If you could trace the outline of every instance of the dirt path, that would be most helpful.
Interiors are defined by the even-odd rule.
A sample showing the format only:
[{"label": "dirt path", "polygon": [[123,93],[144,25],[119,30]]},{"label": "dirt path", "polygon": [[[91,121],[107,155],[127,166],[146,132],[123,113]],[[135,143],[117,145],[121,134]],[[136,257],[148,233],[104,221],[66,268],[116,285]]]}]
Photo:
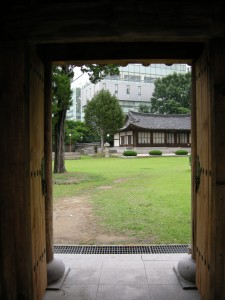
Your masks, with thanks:
[{"label": "dirt path", "polygon": [[68,197],[58,200],[56,204],[54,204],[53,215],[54,237],[54,244],[72,244],[76,245],[81,244],[92,245],[90,244],[98,245],[102,244],[107,245],[114,244],[121,245],[136,244],[140,242],[136,238],[124,236],[116,235],[107,231],[103,228],[98,225],[97,218],[94,216],[92,207],[88,200],[88,196],[81,196],[77,197]]}]

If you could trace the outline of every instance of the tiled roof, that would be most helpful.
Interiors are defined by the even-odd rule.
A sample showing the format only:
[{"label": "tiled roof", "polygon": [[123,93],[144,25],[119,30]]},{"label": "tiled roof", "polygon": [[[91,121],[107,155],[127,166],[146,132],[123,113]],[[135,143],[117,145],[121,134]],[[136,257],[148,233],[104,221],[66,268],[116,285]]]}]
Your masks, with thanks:
[{"label": "tiled roof", "polygon": [[129,111],[127,115],[127,118],[126,123],[123,128],[120,129],[120,131],[123,131],[131,129],[147,129],[168,130],[191,130],[191,115],[189,114],[170,114],[172,115],[164,114],[157,114],[141,113],[137,112]]}]

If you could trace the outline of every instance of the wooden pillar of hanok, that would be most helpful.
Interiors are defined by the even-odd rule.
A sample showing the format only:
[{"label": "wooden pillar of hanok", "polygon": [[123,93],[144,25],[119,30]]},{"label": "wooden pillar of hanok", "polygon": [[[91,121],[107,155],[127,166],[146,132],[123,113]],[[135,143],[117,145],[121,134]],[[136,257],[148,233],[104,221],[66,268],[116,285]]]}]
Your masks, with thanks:
[{"label": "wooden pillar of hanok", "polygon": [[196,128],[196,79],[195,72],[196,74],[195,68],[196,70],[195,63],[193,63],[192,68],[192,92],[191,109],[192,113],[191,114],[191,163],[192,176],[191,183],[191,210],[192,226],[192,230],[191,251],[191,256],[194,261],[196,260],[196,219],[197,215],[196,210],[196,176],[197,157]]},{"label": "wooden pillar of hanok", "polygon": [[44,200],[41,183],[42,173],[43,143],[43,102],[44,98],[43,87],[43,67],[41,63],[35,56],[28,45],[24,42],[2,42],[0,46],[0,96],[2,105],[0,123],[1,156],[0,165],[1,174],[0,179],[1,194],[0,217],[0,299],[21,300],[41,300],[46,287],[46,275],[45,220]]},{"label": "wooden pillar of hanok", "polygon": [[[197,236],[196,238],[197,224],[196,226],[197,218],[197,205],[196,198],[197,200],[196,189],[196,183],[197,157],[197,116],[196,93],[196,67],[195,62],[193,62],[192,69],[192,98],[191,107],[192,111],[191,118],[191,145],[192,143],[191,152],[191,168],[192,172],[191,191],[192,189],[191,196],[191,208],[192,230],[192,235],[189,255],[185,256],[179,260],[176,270],[176,272],[180,280],[182,281],[184,280],[189,283],[190,286],[196,286],[196,244]],[[175,136],[175,142],[177,137],[178,133]]]},{"label": "wooden pillar of hanok", "polygon": [[137,147],[138,141],[138,135],[137,131],[133,130],[133,147]]},{"label": "wooden pillar of hanok", "polygon": [[52,137],[52,95],[51,91],[52,79],[51,81],[52,75],[52,68],[51,63],[45,63],[45,95],[44,124],[44,134],[45,146],[44,150],[45,158],[45,189],[46,187],[45,195],[45,199],[46,205],[45,203],[46,215],[45,213],[46,221],[46,254],[47,262],[52,261],[54,255],[53,232],[53,210],[52,187],[52,141],[51,143]]},{"label": "wooden pillar of hanok", "polygon": [[60,260],[54,258],[54,252],[53,229],[53,205],[52,182],[52,67],[51,63],[47,62],[45,64],[45,74],[44,97],[45,98],[44,105],[44,146],[45,178],[44,177],[45,191],[45,213],[46,235],[46,249],[47,271],[47,279],[48,283],[54,282],[59,279],[63,276],[65,271],[65,267],[64,263]]}]

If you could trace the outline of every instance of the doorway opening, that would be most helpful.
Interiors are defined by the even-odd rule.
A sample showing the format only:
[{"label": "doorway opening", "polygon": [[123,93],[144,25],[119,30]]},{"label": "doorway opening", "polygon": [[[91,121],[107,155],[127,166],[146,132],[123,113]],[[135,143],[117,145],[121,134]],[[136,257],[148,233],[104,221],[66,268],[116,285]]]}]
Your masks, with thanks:
[{"label": "doorway opening", "polygon": [[[190,239],[185,242],[176,241],[173,236],[170,242],[154,239],[154,232],[149,230],[149,234],[146,234],[146,238],[140,237],[141,235],[136,234],[134,238],[134,231],[130,230],[130,232],[126,236],[124,228],[127,228],[122,224],[121,228],[115,231],[115,227],[111,225],[105,230],[103,230],[104,225],[98,226],[95,222],[100,222],[101,224],[101,219],[104,219],[103,213],[100,217],[98,212],[102,210],[98,203],[97,215],[96,212],[96,207],[93,203],[91,199],[90,194],[98,194],[102,193],[104,196],[102,197],[109,200],[106,201],[110,202],[110,199],[113,199],[113,194],[116,194],[113,188],[117,188],[127,184],[128,179],[123,177],[119,177],[114,179],[113,185],[103,184],[95,186],[97,192],[93,192],[93,186],[92,188],[92,192],[87,195],[82,192],[77,196],[72,196],[68,197],[66,196],[60,200],[59,200],[63,206],[56,203],[54,206],[54,231],[55,237],[56,251],[61,251],[60,244],[63,245],[68,244],[66,245],[125,245],[124,250],[119,251],[128,251],[127,248],[130,251],[156,251],[154,250],[150,250],[146,248],[147,250],[143,247],[138,249],[134,247],[134,245],[159,244],[159,243],[166,244],[183,244],[185,251],[186,253]],[[148,204],[144,199],[143,201],[138,203],[136,207],[132,204],[125,207],[125,210],[130,211],[131,217],[133,213],[137,208],[143,207],[147,208],[148,211],[155,210],[154,204],[152,204],[150,200]],[[141,171],[136,177],[146,176],[150,171],[151,173],[152,166],[147,167],[147,159],[150,160],[150,157],[146,158],[143,157],[142,159],[146,159],[143,166],[140,167]],[[189,208],[184,208],[188,210],[189,220],[185,217],[186,220],[183,222],[188,222],[187,226],[189,229],[189,236],[191,239],[191,211],[190,204],[191,200],[190,191],[190,179],[188,188],[189,190]],[[68,183],[71,179],[72,184],[79,185],[79,181],[76,176],[72,179],[66,174],[68,178],[66,183],[67,187],[72,188]],[[141,183],[138,187],[139,191],[135,192],[133,184],[132,193],[135,194],[136,199],[140,198],[140,192],[144,189]],[[189,157],[186,157],[185,164],[185,172],[189,173],[189,178],[191,174],[189,161]],[[167,218],[162,214],[160,217],[160,213],[156,211],[156,214],[159,214],[159,219],[154,222],[158,222],[158,227],[162,227],[161,223],[160,218]],[[138,147],[141,154],[144,152],[148,154],[149,147]],[[87,157],[83,157],[79,162],[75,160],[74,163],[75,168],[77,168],[77,165],[84,159],[85,164],[87,161]],[[81,166],[81,170],[79,174],[81,181],[87,181],[91,178],[82,178],[83,174]],[[170,148],[173,150],[168,150],[168,147],[164,147],[163,152],[171,153],[172,152],[177,148]],[[84,247],[85,246],[76,247],[76,250],[69,250],[72,251],[86,251]],[[146,211],[143,211],[139,217],[143,219],[147,213]],[[115,247],[108,247],[109,251],[117,251]],[[178,228],[182,222],[182,216],[177,223]],[[135,220],[136,226],[141,222],[134,218],[133,221]],[[96,240],[95,235],[97,230],[99,230],[98,238]],[[126,225],[126,221],[122,215],[122,222]],[[175,214],[171,212],[170,218],[173,219]],[[92,169],[98,170],[98,167],[92,165]],[[128,81],[130,86],[135,83],[129,80]],[[173,165],[171,169],[175,168],[179,175],[179,166],[177,170]],[[182,215],[183,202],[182,207],[178,214]],[[131,180],[133,180],[133,183],[137,180],[134,176]],[[151,178],[147,178],[150,184],[152,180]],[[105,250],[101,250],[101,246],[97,251],[107,251]],[[177,198],[181,197],[178,191]],[[62,190],[62,186],[61,183],[59,189]],[[158,196],[159,198],[162,197],[162,200],[164,196]],[[175,185],[173,187],[171,184],[171,191]],[[119,210],[117,213],[119,219]],[[68,249],[73,249],[69,246],[68,246]],[[118,234],[118,232],[122,232],[122,234]],[[175,247],[175,251],[177,251],[177,247]],[[163,251],[163,246],[160,250]],[[176,157],[177,160],[181,158]],[[127,195],[129,198],[130,196],[128,193]],[[89,237],[87,234],[89,230]],[[113,158],[119,160],[119,159],[120,158]],[[173,158],[170,158],[172,162]],[[69,160],[68,163],[72,163]],[[57,184],[57,178],[55,182]],[[176,203],[175,199],[173,203]],[[120,198],[119,194],[117,197]],[[123,161],[125,159],[120,159]],[[122,203],[124,201],[121,199]],[[173,231],[175,229],[170,229]],[[124,241],[125,235],[126,239]],[[166,248],[168,252],[168,247]],[[140,92],[140,89],[137,90]],[[90,175],[93,176],[93,173]],[[104,180],[101,181],[104,183]],[[114,186],[117,184],[117,187]],[[168,198],[166,196],[164,198]],[[175,206],[178,204],[174,204]],[[169,212],[165,213],[165,215]],[[163,225],[165,226],[165,222]],[[74,181],[78,180],[77,182]]]}]

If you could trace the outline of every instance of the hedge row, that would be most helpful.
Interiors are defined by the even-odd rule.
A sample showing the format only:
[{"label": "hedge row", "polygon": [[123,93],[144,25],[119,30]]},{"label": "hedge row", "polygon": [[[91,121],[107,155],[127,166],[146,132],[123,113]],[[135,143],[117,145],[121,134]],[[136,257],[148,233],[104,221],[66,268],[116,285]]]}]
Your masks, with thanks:
[{"label": "hedge row", "polygon": [[187,155],[188,153],[188,151],[187,150],[179,149],[180,150],[176,150],[175,153],[177,155]]},{"label": "hedge row", "polygon": [[132,150],[125,150],[123,153],[124,156],[137,156],[137,152]]},{"label": "hedge row", "polygon": [[150,152],[149,150],[149,155],[162,155],[162,151],[160,150],[151,150]]},{"label": "hedge row", "polygon": [[[137,156],[137,152],[133,150],[125,150],[123,153],[124,156]],[[180,150],[176,150],[174,153],[177,155],[188,155],[188,151],[183,149],[178,149]],[[153,150],[149,151],[149,155],[162,155],[162,151],[160,150],[154,149],[156,150]]]}]

